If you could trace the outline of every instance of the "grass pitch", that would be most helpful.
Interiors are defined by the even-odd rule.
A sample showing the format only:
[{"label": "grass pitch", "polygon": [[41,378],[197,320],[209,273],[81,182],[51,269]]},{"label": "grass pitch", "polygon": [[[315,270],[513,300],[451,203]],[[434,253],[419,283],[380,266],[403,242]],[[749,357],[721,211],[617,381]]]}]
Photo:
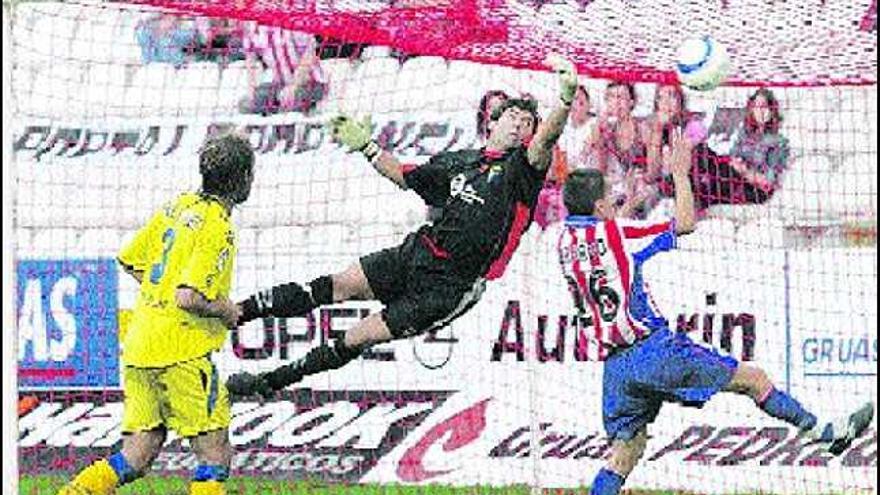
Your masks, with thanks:
[{"label": "grass pitch", "polygon": [[[293,481],[264,478],[232,478],[226,485],[227,495],[425,495],[532,495],[531,488],[526,486],[492,487],[479,486],[467,487],[453,487],[441,485],[413,486],[389,485],[366,485],[352,484],[329,485],[318,482]],[[130,485],[119,489],[116,495],[188,495],[188,479],[181,477],[149,476]],[[19,495],[54,495],[69,478],[61,476],[25,476],[20,479],[19,488]],[[700,492],[628,490],[624,489],[623,495],[701,495]],[[545,489],[539,492],[543,495],[589,495],[589,489],[585,487],[580,489]],[[770,494],[750,493],[745,495],[772,495]]]}]

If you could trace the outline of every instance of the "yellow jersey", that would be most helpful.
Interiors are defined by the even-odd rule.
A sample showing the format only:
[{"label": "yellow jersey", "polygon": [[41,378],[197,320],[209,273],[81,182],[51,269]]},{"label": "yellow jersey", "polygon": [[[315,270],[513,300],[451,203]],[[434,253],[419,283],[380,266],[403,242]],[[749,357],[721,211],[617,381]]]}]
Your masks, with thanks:
[{"label": "yellow jersey", "polygon": [[122,264],[143,274],[138,298],[127,330],[122,338],[122,360],[125,365],[139,367],[163,367],[203,356],[222,347],[226,337],[226,328],[220,319],[199,317],[178,307],[176,303],[176,290],[181,286],[195,289],[210,301],[220,297],[228,297],[231,285],[235,252],[235,232],[226,207],[215,198],[194,193],[185,193],[156,212],[151,219],[121,251],[117,260]]}]

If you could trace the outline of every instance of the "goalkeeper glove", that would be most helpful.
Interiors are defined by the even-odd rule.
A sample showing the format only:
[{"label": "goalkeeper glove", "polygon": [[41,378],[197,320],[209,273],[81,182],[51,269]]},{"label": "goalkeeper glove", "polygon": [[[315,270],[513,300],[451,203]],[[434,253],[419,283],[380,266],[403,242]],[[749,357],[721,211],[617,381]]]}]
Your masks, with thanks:
[{"label": "goalkeeper glove", "polygon": [[331,131],[334,138],[339,142],[348,148],[350,152],[361,151],[371,162],[375,159],[381,151],[381,149],[378,144],[371,140],[371,136],[372,126],[370,116],[366,116],[360,121],[355,120],[345,115],[339,115],[331,120]]},{"label": "goalkeeper glove", "polygon": [[560,98],[563,104],[567,106],[571,105],[574,99],[578,85],[578,77],[576,68],[573,62],[556,53],[550,53],[545,60],[545,64],[554,70],[558,74],[560,86]]}]

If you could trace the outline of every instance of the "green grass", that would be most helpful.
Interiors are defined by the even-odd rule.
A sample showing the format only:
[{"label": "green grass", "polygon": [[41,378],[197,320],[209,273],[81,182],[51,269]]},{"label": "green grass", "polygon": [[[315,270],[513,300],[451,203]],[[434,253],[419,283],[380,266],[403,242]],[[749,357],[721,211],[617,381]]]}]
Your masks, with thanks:
[{"label": "green grass", "polygon": [[[266,478],[234,478],[227,483],[227,495],[262,495],[266,494],[279,495],[530,495],[530,488],[525,486],[495,487],[476,486],[472,487],[452,487],[440,485],[419,486],[381,485],[328,485],[317,482],[291,481]],[[118,490],[116,495],[188,495],[188,479],[181,477],[171,477],[150,476]],[[54,495],[61,486],[69,480],[65,477],[40,475],[21,477],[19,491],[19,495]],[[700,492],[624,490],[624,495],[696,495]],[[588,495],[588,488],[581,489],[546,489],[541,492],[545,495]],[[763,495],[755,493],[747,495]]]}]

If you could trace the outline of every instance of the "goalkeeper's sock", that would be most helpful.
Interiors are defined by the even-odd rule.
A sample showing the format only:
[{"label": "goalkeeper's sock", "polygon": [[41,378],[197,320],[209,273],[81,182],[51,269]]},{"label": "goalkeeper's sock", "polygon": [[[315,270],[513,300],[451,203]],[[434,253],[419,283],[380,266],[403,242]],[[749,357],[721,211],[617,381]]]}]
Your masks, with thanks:
[{"label": "goalkeeper's sock", "polygon": [[774,387],[769,390],[758,404],[761,409],[770,415],[797,427],[802,431],[809,431],[814,429],[817,424],[817,417],[808,411],[795,399],[790,395],[784,392],[778,390]]},{"label": "goalkeeper's sock", "polygon": [[[100,459],[80,472],[69,485],[72,489],[66,492],[62,490],[61,494],[68,493],[84,493],[91,495],[107,495],[111,493],[119,486],[135,480],[140,477],[139,473],[132,468],[125,459],[121,452],[117,452],[107,459]],[[79,492],[74,489],[79,489]]]},{"label": "goalkeeper's sock", "polygon": [[602,468],[595,478],[591,488],[590,495],[618,495],[624,483],[625,479],[624,477],[606,468]]},{"label": "goalkeeper's sock", "polygon": [[300,381],[306,376],[328,370],[338,369],[358,357],[363,352],[363,347],[349,347],[344,342],[344,337],[336,340],[332,347],[326,343],[312,349],[302,358],[289,364],[276,369],[263,375],[266,381],[272,389],[277,390]]},{"label": "goalkeeper's sock", "polygon": [[332,278],[328,276],[321,276],[310,282],[307,289],[294,282],[283,284],[263,290],[240,303],[242,312],[239,322],[243,323],[263,317],[295,317],[304,315],[316,307],[333,302],[333,295]]},{"label": "goalkeeper's sock", "polygon": [[225,495],[224,483],[229,475],[229,470],[225,466],[213,465],[199,465],[196,469],[190,487],[190,495]]}]

